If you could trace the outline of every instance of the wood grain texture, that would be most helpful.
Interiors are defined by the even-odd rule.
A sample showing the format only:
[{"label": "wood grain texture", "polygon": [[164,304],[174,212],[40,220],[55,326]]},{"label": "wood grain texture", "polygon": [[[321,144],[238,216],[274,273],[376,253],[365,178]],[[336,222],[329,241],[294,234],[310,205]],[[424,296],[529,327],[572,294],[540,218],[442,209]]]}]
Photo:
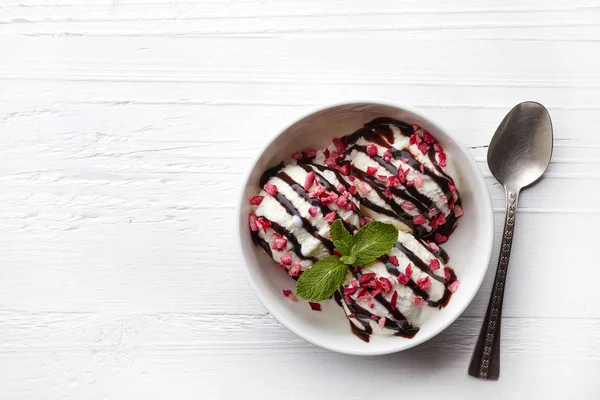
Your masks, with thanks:
[{"label": "wood grain texture", "polygon": [[[190,0],[4,0],[0,2],[0,390],[0,399],[98,399],[361,398],[409,393],[420,398],[481,399],[578,397],[597,400],[600,390],[595,374],[600,367],[600,294],[596,287],[596,234],[600,219],[600,135],[600,7],[595,0],[424,1],[368,2],[353,0],[268,1]],[[268,314],[247,286],[233,245],[235,198],[243,175],[260,146],[298,116],[319,105],[359,99],[381,100],[417,107],[433,117],[470,149],[486,177],[496,213],[496,235],[501,231],[504,195],[485,164],[487,145],[500,120],[515,103],[534,99],[549,107],[555,130],[555,153],[545,179],[522,195],[504,309],[501,381],[494,383],[470,379],[465,372],[486,306],[494,271],[490,271],[476,299],[455,324],[426,344],[397,355],[361,358],[335,354],[315,347],[292,335]]]}]

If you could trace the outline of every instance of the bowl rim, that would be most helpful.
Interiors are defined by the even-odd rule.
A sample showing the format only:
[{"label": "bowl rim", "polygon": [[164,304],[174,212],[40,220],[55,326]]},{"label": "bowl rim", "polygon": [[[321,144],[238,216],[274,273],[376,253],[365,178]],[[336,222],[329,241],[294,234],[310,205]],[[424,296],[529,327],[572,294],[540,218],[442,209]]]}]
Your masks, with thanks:
[{"label": "bowl rim", "polygon": [[[453,136],[434,119],[411,107],[378,100],[354,100],[349,102],[341,102],[313,107],[307,112],[303,113],[269,137],[256,153],[244,176],[239,190],[235,216],[235,227],[237,252],[241,260],[245,276],[254,294],[265,308],[277,321],[294,334],[308,342],[331,351],[349,355],[370,356],[392,354],[410,349],[426,342],[444,331],[460,317],[471,303],[480,289],[488,270],[492,254],[494,241],[494,218],[491,197],[484,177],[475,160],[464,144]],[[382,348],[355,348],[339,347],[323,341],[312,335],[306,334],[287,321],[287,316],[270,306],[268,301],[262,293],[250,272],[243,253],[242,233],[240,221],[244,218],[243,212],[245,201],[245,189],[250,176],[256,168],[258,162],[269,146],[292,126],[312,115],[330,109],[345,106],[359,105],[364,104],[390,107],[405,111],[425,120],[439,131],[443,132],[465,155],[470,165],[476,173],[477,186],[485,187],[487,201],[481,200],[485,207],[483,219],[488,220],[488,244],[484,258],[487,262],[484,268],[481,268],[474,287],[468,298],[464,302],[455,312],[454,316],[441,323],[426,333],[420,334],[408,341],[398,341],[402,346]]]}]

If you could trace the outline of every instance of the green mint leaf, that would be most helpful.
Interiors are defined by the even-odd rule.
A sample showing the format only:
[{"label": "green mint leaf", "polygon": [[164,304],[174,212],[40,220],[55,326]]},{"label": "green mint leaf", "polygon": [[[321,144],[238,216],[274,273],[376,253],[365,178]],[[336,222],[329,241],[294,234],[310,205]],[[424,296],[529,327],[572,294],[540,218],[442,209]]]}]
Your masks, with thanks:
[{"label": "green mint leaf", "polygon": [[389,252],[391,248],[395,245],[398,239],[398,232],[397,228],[390,224],[386,224],[378,221],[374,221],[365,225],[354,235],[354,239],[356,246],[356,260],[353,265],[360,266],[374,262],[379,257]]},{"label": "green mint leaf", "polygon": [[333,244],[342,256],[350,256],[352,247],[355,243],[353,238],[351,234],[346,229],[341,219],[336,219],[332,224],[330,228],[330,234],[333,240]]},{"label": "green mint leaf", "polygon": [[336,256],[328,256],[320,260],[302,274],[297,282],[296,289],[296,294],[302,298],[314,302],[319,302],[330,298],[338,288],[342,285],[346,278],[348,267]]},{"label": "green mint leaf", "polygon": [[340,261],[347,265],[352,265],[356,260],[356,255],[351,255],[347,256],[344,256],[340,257]]}]

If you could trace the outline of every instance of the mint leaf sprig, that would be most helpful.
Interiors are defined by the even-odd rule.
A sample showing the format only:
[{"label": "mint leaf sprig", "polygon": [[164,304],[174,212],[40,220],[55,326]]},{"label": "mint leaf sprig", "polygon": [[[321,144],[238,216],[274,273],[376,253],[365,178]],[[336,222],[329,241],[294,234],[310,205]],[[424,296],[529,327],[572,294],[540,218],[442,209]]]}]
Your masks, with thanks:
[{"label": "mint leaf sprig", "polygon": [[297,282],[296,289],[297,295],[309,301],[318,302],[330,298],[345,280],[348,272],[348,266],[360,267],[372,263],[379,257],[389,252],[398,240],[398,230],[393,225],[375,221],[370,222],[358,230],[353,237],[347,230],[339,218],[330,226],[330,234],[335,247],[342,257],[332,255],[320,260],[302,274]]}]

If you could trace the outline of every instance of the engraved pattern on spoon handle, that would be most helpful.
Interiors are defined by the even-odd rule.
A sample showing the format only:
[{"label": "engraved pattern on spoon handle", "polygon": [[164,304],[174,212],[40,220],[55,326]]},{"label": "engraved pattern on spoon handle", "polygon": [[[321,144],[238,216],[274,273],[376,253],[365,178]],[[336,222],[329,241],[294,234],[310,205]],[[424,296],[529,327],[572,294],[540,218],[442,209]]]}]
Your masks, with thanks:
[{"label": "engraved pattern on spoon handle", "polygon": [[468,371],[469,375],[488,380],[498,380],[500,371],[500,341],[502,308],[506,278],[514,233],[516,211],[519,193],[506,188],[507,209],[500,250],[498,265],[492,291],[487,310]]}]

